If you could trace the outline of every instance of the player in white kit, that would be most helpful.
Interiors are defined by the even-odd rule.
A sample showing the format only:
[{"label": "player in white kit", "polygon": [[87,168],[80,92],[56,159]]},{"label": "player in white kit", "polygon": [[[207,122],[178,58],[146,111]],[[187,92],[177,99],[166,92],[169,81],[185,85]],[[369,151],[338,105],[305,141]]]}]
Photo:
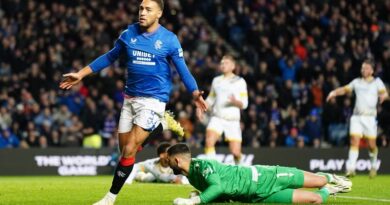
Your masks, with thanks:
[{"label": "player in white kit", "polygon": [[377,130],[377,123],[376,119],[378,99],[381,104],[388,96],[385,85],[380,78],[376,78],[373,76],[374,72],[374,64],[372,60],[368,59],[362,63],[361,72],[362,77],[355,79],[347,85],[336,89],[330,92],[327,98],[327,102],[332,98],[354,91],[356,96],[356,101],[352,116],[350,120],[350,146],[347,164],[346,165],[346,175],[350,177],[355,175],[355,169],[359,151],[359,144],[362,137],[366,138],[368,142],[371,165],[369,176],[372,177],[376,176],[376,172],[378,149],[376,144]]},{"label": "player in white kit", "polygon": [[233,156],[236,164],[240,163],[241,155],[241,150],[242,136],[240,124],[240,111],[248,106],[248,95],[246,82],[243,78],[236,75],[232,72],[235,68],[235,61],[233,56],[229,55],[224,55],[220,63],[219,67],[222,74],[213,79],[211,89],[206,101],[206,102],[211,108],[211,118],[207,127],[206,133],[205,154],[210,158],[214,158],[216,154],[215,145],[219,137],[224,133],[225,139],[229,144],[229,149]]},{"label": "player in white kit", "polygon": [[143,182],[163,182],[168,183],[185,184],[189,184],[188,180],[185,176],[181,175],[174,175],[173,170],[169,167],[167,155],[167,150],[172,145],[166,142],[162,142],[157,148],[157,153],[158,157],[144,161],[139,162],[135,164],[132,172],[128,178],[125,183],[130,184],[134,181]]}]

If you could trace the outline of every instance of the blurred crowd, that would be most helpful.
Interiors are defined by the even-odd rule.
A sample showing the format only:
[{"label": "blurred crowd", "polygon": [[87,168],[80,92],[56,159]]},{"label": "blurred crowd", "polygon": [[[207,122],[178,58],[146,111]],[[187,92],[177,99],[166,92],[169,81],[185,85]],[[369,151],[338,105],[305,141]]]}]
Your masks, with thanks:
[{"label": "blurred crowd", "polygon": [[[374,57],[376,61],[376,75],[386,83],[390,81],[390,1],[345,1],[230,0],[166,0],[164,14],[160,23],[177,34],[184,50],[187,63],[201,90],[209,91],[212,79],[218,74],[218,64],[221,57],[228,51],[227,42],[239,52],[236,73],[247,80],[250,103],[248,109],[242,112],[243,145],[253,147],[268,146],[307,147],[345,146],[348,142],[348,121],[353,109],[353,96],[342,97],[325,104],[326,96],[330,90],[347,83],[359,75],[361,61],[366,57]],[[76,71],[110,49],[122,30],[138,19],[138,0],[92,0],[88,1],[40,0],[31,1],[11,0],[1,0],[0,8],[0,147],[93,147],[116,147],[116,133],[118,118],[122,104],[125,73],[125,63],[120,60],[103,71],[85,79],[78,85],[67,91],[61,90],[57,87],[64,73]],[[172,95],[166,108],[176,113],[177,119],[186,130],[185,138],[178,138],[169,131],[154,139],[150,139],[151,145],[163,141],[184,141],[199,148],[204,144],[205,122],[196,121],[190,95],[173,69],[174,74]],[[379,125],[390,125],[390,102],[385,102],[379,109]],[[378,139],[379,146],[388,146],[390,131],[386,126],[381,126]],[[225,144],[221,139],[219,146]]]}]

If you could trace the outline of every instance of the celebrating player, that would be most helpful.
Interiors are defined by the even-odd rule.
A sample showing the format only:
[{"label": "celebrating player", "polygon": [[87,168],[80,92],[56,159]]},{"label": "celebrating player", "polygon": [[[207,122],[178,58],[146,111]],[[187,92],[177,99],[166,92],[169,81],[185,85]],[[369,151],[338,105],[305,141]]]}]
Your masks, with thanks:
[{"label": "celebrating player", "polygon": [[172,145],[166,142],[162,142],[157,148],[157,153],[158,157],[141,162],[135,164],[132,172],[125,182],[130,185],[134,180],[140,182],[164,182],[168,183],[187,184],[189,183],[187,177],[180,175],[174,175],[172,169],[168,166],[167,149]]},{"label": "celebrating player", "polygon": [[[174,205],[188,205],[221,201],[235,201],[251,203],[253,202],[272,203],[321,203],[325,202],[330,194],[334,194],[340,192],[349,192],[353,184],[347,178],[325,173],[320,173],[316,174],[300,170],[295,168],[275,166],[265,166],[261,165],[249,166],[226,165],[213,160],[192,159],[189,147],[185,144],[180,143],[173,146],[168,149],[168,153],[169,165],[173,170],[175,174],[182,174],[188,177],[190,184],[200,191],[200,195],[194,195],[190,198],[178,198],[173,201]],[[297,188],[321,188],[315,191],[302,190]]]},{"label": "celebrating player", "polygon": [[159,24],[159,19],[162,15],[164,4],[163,0],[143,0],[139,7],[139,22],[131,25],[123,32],[115,43],[114,48],[91,63],[76,73],[69,73],[64,75],[65,79],[59,86],[63,89],[69,89],[74,85],[78,83],[86,76],[94,72],[97,72],[111,64],[122,54],[126,57],[127,73],[127,78],[125,90],[126,94],[121,113],[118,130],[119,136],[119,148],[121,153],[121,157],[116,169],[113,181],[110,190],[103,199],[96,203],[96,205],[109,205],[114,203],[116,197],[132,170],[135,161],[135,157],[137,150],[149,135],[160,123],[160,118],[163,116],[166,104],[168,102],[172,84],[171,80],[170,61],[174,64],[188,91],[192,93],[193,99],[195,104],[202,112],[207,110],[207,105],[197,87],[197,84],[187,67],[183,55],[183,51],[176,35],[169,31]]},{"label": "celebrating player", "polygon": [[[248,105],[248,99],[247,86],[244,79],[234,74],[233,72],[235,68],[235,61],[233,56],[229,55],[224,55],[219,65],[222,75],[218,76],[213,79],[211,89],[206,101],[209,107],[212,107],[211,112],[212,116],[206,130],[205,154],[210,158],[215,158],[216,152],[215,145],[219,137],[224,133],[225,135],[225,139],[229,144],[229,150],[233,155],[236,164],[239,164],[241,156],[241,150],[242,136],[240,124],[240,110],[245,109]],[[201,120],[202,115],[199,116]]]},{"label": "celebrating player", "polygon": [[363,136],[368,139],[369,154],[371,163],[371,167],[369,175],[371,178],[376,176],[377,172],[377,161],[378,149],[376,144],[377,130],[377,123],[376,119],[377,111],[376,107],[378,103],[378,97],[381,104],[388,96],[385,86],[381,79],[373,77],[374,69],[374,62],[368,58],[362,63],[361,72],[362,77],[354,79],[354,80],[344,87],[338,88],[330,92],[327,98],[328,101],[335,97],[354,91],[356,95],[356,100],[353,114],[350,120],[350,128],[349,132],[350,136],[350,146],[347,164],[346,165],[346,176],[351,177],[355,175],[355,170],[359,152],[359,146],[360,140]]}]

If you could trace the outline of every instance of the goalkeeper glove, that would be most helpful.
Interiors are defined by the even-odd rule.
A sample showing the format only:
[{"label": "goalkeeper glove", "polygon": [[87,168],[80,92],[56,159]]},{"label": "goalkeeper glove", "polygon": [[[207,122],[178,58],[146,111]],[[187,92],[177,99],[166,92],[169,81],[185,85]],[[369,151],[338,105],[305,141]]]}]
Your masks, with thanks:
[{"label": "goalkeeper glove", "polygon": [[190,198],[189,199],[185,198],[176,198],[173,202],[174,205],[193,205],[200,204],[201,202],[200,197],[198,196]]}]

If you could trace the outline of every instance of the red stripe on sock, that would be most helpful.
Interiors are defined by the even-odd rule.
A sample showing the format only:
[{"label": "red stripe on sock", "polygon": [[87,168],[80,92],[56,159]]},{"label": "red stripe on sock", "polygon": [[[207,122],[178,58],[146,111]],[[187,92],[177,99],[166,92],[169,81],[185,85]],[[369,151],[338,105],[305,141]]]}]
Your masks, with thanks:
[{"label": "red stripe on sock", "polygon": [[120,160],[120,165],[125,166],[129,166],[134,164],[135,162],[135,157],[126,158],[122,157]]}]

